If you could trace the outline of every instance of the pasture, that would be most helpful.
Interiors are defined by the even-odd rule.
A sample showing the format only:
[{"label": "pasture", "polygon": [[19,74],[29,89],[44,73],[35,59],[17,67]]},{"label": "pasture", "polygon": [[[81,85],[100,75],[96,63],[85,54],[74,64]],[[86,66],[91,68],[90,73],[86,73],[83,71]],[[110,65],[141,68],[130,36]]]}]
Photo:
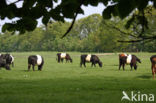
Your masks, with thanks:
[{"label": "pasture", "polygon": [[[151,55],[156,53],[132,53],[141,59],[142,63],[138,65],[137,71],[130,71],[129,65],[125,66],[125,72],[121,69],[119,72],[118,67],[119,62],[117,53],[101,53],[97,54],[97,55],[103,63],[103,67],[99,69],[98,65],[92,68],[90,63],[88,63],[86,68],[80,68],[80,54],[84,54],[77,52],[68,52],[71,56],[73,60],[73,63],[56,63],[56,52],[22,52],[20,53],[12,53],[15,58],[15,67],[10,71],[8,71],[3,68],[0,71],[0,103],[120,103],[123,95],[121,91],[125,91],[129,94],[132,91],[144,93],[148,94],[149,93],[156,94],[156,80],[153,80],[152,75],[151,68],[151,64],[149,59]],[[45,61],[42,71],[37,71],[37,67],[35,67],[35,71],[27,71],[27,67],[28,65],[27,60],[28,56],[33,54],[39,54],[43,56]],[[125,100],[124,102],[129,102]]]}]

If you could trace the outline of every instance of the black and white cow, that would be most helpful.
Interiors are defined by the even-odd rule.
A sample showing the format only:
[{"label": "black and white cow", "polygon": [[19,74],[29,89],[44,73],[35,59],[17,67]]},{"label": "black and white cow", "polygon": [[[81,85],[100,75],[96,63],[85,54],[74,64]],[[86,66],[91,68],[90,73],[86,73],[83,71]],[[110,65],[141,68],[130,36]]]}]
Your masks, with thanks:
[{"label": "black and white cow", "polygon": [[40,70],[41,72],[44,62],[44,60],[42,56],[38,55],[32,55],[28,57],[28,72],[30,69],[32,64],[33,72],[35,70],[34,67],[36,64],[38,66],[38,70]]},{"label": "black and white cow", "polygon": [[3,67],[7,69],[5,70],[11,70],[10,67],[11,66],[7,63],[6,58],[5,59],[3,55],[0,55],[0,68]]},{"label": "black and white cow", "polygon": [[81,56],[80,60],[81,58],[80,62],[80,66],[81,68],[83,63],[84,67],[86,67],[85,63],[87,62],[91,62],[92,63],[91,67],[92,66],[94,65],[95,67],[98,62],[100,68],[101,66],[102,68],[102,63],[99,58],[95,55],[87,54],[89,55],[84,54],[86,55],[81,55]]},{"label": "black and white cow", "polygon": [[119,54],[119,71],[122,65],[124,71],[125,69],[124,70],[125,64],[129,64],[131,68],[132,71],[133,66],[136,71],[137,67],[137,62],[141,63],[141,60],[137,57],[135,55],[127,54]]},{"label": "black and white cow", "polygon": [[67,63],[69,60],[72,64],[72,59],[69,54],[65,53],[57,53],[57,60],[59,64],[61,60],[62,64],[64,59],[65,59]]},{"label": "black and white cow", "polygon": [[0,56],[6,59],[6,63],[10,65],[12,64],[12,67],[14,67],[14,57],[10,54],[1,54]]}]

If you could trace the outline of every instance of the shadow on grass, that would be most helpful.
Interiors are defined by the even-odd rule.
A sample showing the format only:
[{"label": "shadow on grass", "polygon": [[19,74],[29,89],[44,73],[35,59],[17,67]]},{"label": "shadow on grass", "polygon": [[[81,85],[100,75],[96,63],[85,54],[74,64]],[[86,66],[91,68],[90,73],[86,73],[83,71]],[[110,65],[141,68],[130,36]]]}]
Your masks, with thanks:
[{"label": "shadow on grass", "polygon": [[37,71],[42,72],[39,70],[33,70],[35,71],[31,70],[30,71],[26,70],[21,70],[19,71],[28,72],[36,72]]},{"label": "shadow on grass", "polygon": [[104,66],[120,66],[118,64],[114,64],[110,65],[104,64]]},{"label": "shadow on grass", "polygon": [[149,75],[140,75],[142,76],[137,76],[137,78],[148,79],[152,78],[152,74],[151,76]]}]

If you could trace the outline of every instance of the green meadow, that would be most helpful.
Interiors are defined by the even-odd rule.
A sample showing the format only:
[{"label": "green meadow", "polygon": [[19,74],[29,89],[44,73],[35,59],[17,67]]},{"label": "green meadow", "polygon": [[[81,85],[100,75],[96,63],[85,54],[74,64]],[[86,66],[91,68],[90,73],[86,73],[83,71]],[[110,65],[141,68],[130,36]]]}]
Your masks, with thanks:
[{"label": "green meadow", "polygon": [[[99,69],[98,65],[95,67],[91,67],[91,63],[87,63],[87,68],[80,67],[80,55],[85,53],[73,52],[69,52],[73,60],[73,63],[56,63],[56,52],[19,52],[12,53],[15,58],[14,67],[11,67],[12,71],[8,71],[1,67],[0,74],[0,103],[122,103],[120,102],[127,103],[131,102],[127,100],[120,101],[123,95],[122,91],[128,92],[129,96],[131,91],[149,94],[151,93],[156,95],[156,80],[153,80],[152,75],[151,68],[151,64],[149,59],[151,55],[153,55],[156,53],[132,53],[138,56],[137,57],[141,59],[141,64],[138,63],[138,69],[136,70],[130,71],[130,66],[126,64],[125,71],[118,69],[118,53],[95,53],[100,59],[103,63],[103,67]],[[45,61],[42,71],[37,71],[37,67],[35,67],[35,71],[27,71],[27,67],[28,65],[27,60],[28,56],[33,54],[39,54],[43,56]]]}]

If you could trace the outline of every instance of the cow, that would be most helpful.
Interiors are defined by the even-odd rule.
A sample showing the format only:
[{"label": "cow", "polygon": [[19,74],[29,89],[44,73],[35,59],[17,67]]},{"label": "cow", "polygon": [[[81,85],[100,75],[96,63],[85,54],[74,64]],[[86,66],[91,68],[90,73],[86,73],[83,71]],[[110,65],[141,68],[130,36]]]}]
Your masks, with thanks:
[{"label": "cow", "polygon": [[1,54],[0,59],[0,68],[3,67],[7,70],[11,70],[10,67],[11,66],[7,63],[6,58],[4,58]]},{"label": "cow", "polygon": [[87,54],[83,54],[85,55],[81,55],[80,60],[80,66],[81,68],[83,63],[84,67],[86,67],[85,63],[86,65],[86,62],[91,62],[91,64],[92,62],[91,67],[93,67],[93,64],[95,68],[97,63],[99,64],[99,67],[102,67],[102,63],[99,58],[95,55]]},{"label": "cow", "polygon": [[69,60],[72,64],[72,60],[73,61],[69,54],[65,53],[57,53],[57,59],[55,59],[59,62],[58,63],[62,62],[62,64],[64,59],[65,59],[67,63]]},{"label": "cow", "polygon": [[151,65],[151,66],[152,71],[153,79],[155,79],[156,67],[156,55],[154,55],[150,57]]},{"label": "cow", "polygon": [[12,67],[14,67],[14,57],[10,54],[1,54],[0,56],[6,59],[6,63],[10,65],[12,64]]},{"label": "cow", "polygon": [[141,63],[141,60],[137,57],[134,55],[128,54],[122,53],[124,54],[119,54],[119,71],[122,65],[123,69],[124,70],[125,70],[124,66],[125,68],[125,64],[129,64],[131,68],[132,71],[133,66],[136,71],[137,69],[137,62]]},{"label": "cow", "polygon": [[40,70],[41,71],[44,64],[44,60],[42,56],[38,55],[32,55],[28,57],[28,70],[29,72],[32,64],[33,72],[35,69],[34,68],[36,64],[38,66],[38,70]]}]

